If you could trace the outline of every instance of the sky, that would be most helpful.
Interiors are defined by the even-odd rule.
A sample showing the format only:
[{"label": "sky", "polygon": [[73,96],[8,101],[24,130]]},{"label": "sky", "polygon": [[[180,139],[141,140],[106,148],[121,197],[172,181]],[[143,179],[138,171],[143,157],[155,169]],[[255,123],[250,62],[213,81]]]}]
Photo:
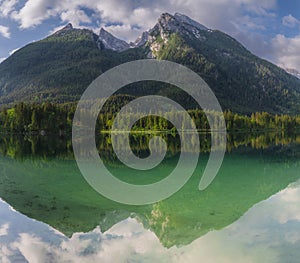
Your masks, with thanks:
[{"label": "sky", "polygon": [[167,12],[173,14],[177,12],[187,15],[211,29],[218,29],[234,37],[253,53],[274,63],[284,68],[300,69],[300,1],[296,0],[166,0],[97,0],[0,0],[0,61],[2,61],[15,51],[29,43],[43,38],[70,22],[76,27],[90,28],[97,34],[102,26],[116,36],[127,41],[133,41],[144,31],[153,27],[161,13]]}]

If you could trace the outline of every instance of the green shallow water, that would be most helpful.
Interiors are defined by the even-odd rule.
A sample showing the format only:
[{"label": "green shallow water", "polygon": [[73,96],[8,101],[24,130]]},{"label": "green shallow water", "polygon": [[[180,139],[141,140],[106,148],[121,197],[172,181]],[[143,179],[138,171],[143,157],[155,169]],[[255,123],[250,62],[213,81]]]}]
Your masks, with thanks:
[{"label": "green shallow water", "polygon": [[[212,230],[219,230],[235,222],[253,206],[275,194],[300,178],[299,168],[300,164],[300,147],[297,143],[298,137],[257,136],[239,135],[238,139],[230,138],[227,152],[222,166],[216,178],[210,186],[204,191],[198,191],[198,185],[208,157],[208,153],[201,153],[198,165],[192,177],[184,187],[170,198],[151,205],[139,206],[129,206],[114,202],[100,195],[89,186],[80,173],[72,154],[70,141],[59,139],[48,140],[44,138],[30,139],[11,138],[2,140],[2,154],[0,158],[0,197],[22,214],[46,223],[70,237],[74,232],[89,232],[99,225],[103,233],[117,223],[129,217],[136,218],[146,228],[154,232],[164,247],[187,245]],[[116,160],[109,147],[101,147],[100,153],[104,158],[106,165],[119,178],[127,182],[142,184],[147,184],[165,177],[176,166],[178,154],[173,146],[163,163],[152,171],[144,174],[125,167]],[[143,145],[137,145],[135,149],[143,149]]]}]

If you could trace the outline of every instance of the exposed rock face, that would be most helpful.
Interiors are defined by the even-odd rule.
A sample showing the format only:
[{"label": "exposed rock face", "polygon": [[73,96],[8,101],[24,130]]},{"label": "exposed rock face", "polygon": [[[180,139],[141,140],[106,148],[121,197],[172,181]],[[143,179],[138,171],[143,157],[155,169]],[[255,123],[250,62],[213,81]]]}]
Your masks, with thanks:
[{"label": "exposed rock face", "polygon": [[187,25],[192,26],[198,29],[199,30],[209,30],[208,28],[201,24],[197,22],[185,15],[179,13],[175,13],[174,17],[179,21]]},{"label": "exposed rock face", "polygon": [[[140,43],[140,47],[142,45],[148,44],[151,51],[148,55],[150,57],[157,57],[155,55],[160,48],[162,44],[166,44],[168,42],[170,34],[176,33],[182,36],[187,36],[191,38],[195,38],[201,41],[205,41],[206,37],[200,32],[206,31],[207,32],[212,32],[208,28],[186,16],[181,14],[177,13],[173,16],[168,13],[163,13],[158,20],[157,24],[151,29],[147,32],[144,32],[143,34],[136,42]],[[163,41],[156,41],[160,39]]]},{"label": "exposed rock face", "polygon": [[[98,41],[98,45],[100,49],[109,49],[120,52],[130,48],[142,47],[148,44],[152,53],[159,49],[159,43],[154,43],[158,36],[160,36],[166,44],[171,31],[173,33],[185,34],[189,34],[193,37],[197,38],[200,40],[205,40],[205,37],[200,35],[202,30],[209,31],[209,29],[203,25],[184,15],[179,13],[177,13],[173,16],[167,13],[165,13],[160,16],[157,23],[153,28],[148,31],[143,32],[141,36],[136,39],[136,41],[129,44],[124,41],[117,38],[102,28],[101,28]],[[148,56],[152,58],[152,55]]]},{"label": "exposed rock face", "polygon": [[130,45],[126,42],[117,38],[102,28],[101,29],[99,35],[98,41],[97,41],[99,49],[100,48],[111,49],[111,50],[119,52],[126,50],[130,48]]},{"label": "exposed rock face", "polygon": [[129,46],[133,47],[138,47],[142,46],[146,44],[149,38],[149,31],[144,31],[146,32],[143,32],[141,36],[137,38],[138,39]]},{"label": "exposed rock face", "polygon": [[154,35],[159,33],[165,42],[171,32],[174,33],[178,33],[181,35],[190,35],[200,39],[201,37],[201,31],[209,31],[209,29],[188,17],[184,15],[177,13],[173,16],[167,13],[163,13],[165,14],[162,14],[154,28],[150,30],[150,35]]}]

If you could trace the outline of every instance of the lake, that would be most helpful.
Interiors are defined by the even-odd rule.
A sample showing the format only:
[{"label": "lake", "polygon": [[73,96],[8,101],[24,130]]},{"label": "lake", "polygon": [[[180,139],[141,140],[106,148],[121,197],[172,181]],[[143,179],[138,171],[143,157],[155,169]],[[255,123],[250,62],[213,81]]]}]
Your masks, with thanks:
[{"label": "lake", "polygon": [[[200,134],[201,153],[197,167],[192,177],[178,192],[169,198],[154,204],[139,206],[132,206],[118,203],[101,196],[85,181],[78,168],[74,159],[71,140],[65,137],[45,136],[0,136],[0,256],[2,262],[163,262],[299,262],[300,254],[300,136],[295,134],[271,133],[248,134],[244,133],[233,133],[228,135],[227,150],[222,166],[217,176],[210,186],[203,191],[198,190],[199,182],[209,156],[210,146],[210,134]],[[99,136],[97,143],[99,154],[107,167],[116,177],[126,182],[138,184],[149,184],[165,178],[175,167],[180,153],[180,143],[176,135],[162,134],[168,143],[168,150],[164,161],[150,172],[140,172],[124,166],[117,158],[113,151],[109,134]],[[149,155],[147,144],[151,135],[132,134],[130,138],[132,150],[137,156],[142,157]]]}]

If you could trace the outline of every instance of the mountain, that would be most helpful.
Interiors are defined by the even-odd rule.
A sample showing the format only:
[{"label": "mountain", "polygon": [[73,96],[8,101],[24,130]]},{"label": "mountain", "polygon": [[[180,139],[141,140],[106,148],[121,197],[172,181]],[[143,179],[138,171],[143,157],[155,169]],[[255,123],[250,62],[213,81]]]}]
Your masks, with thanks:
[{"label": "mountain", "polygon": [[[69,101],[77,101],[90,82],[105,71],[119,64],[126,62],[130,60],[139,59],[141,56],[138,49],[131,49],[124,52],[120,53],[104,48],[105,44],[101,42],[100,37],[89,30],[85,29],[74,29],[70,24],[44,39],[30,44],[20,49],[2,63],[0,65],[0,104],[7,104],[22,101],[40,102],[48,100],[59,103]],[[102,32],[101,37],[104,37]]]},{"label": "mountain", "polygon": [[137,38],[135,42],[131,43],[133,42],[130,43],[130,47],[134,48],[135,47],[139,47],[145,45],[147,42],[149,37],[149,33],[150,32],[146,31],[144,32],[143,32],[141,36]]},{"label": "mountain", "polygon": [[286,68],[286,70],[285,68],[286,72],[294,76],[295,76],[300,79],[300,72],[298,70],[291,68]]},{"label": "mountain", "polygon": [[175,13],[174,18],[178,21],[179,21],[184,24],[187,25],[189,25],[200,30],[209,30],[208,28],[201,24],[197,22],[185,15],[179,13]]},{"label": "mountain", "polygon": [[97,42],[99,45],[100,49],[104,48],[113,50],[118,52],[126,50],[130,48],[130,45],[126,42],[115,37],[113,35],[101,28],[99,35],[98,41]]},{"label": "mountain", "polygon": [[[45,39],[30,44],[14,53],[6,60],[0,64],[0,104],[14,103],[18,101],[35,101],[39,102],[47,100],[57,102],[76,101],[87,87],[98,75],[111,68],[122,63],[138,59],[154,58],[161,60],[169,60],[185,65],[199,74],[209,85],[215,93],[224,109],[228,109],[241,113],[250,113],[256,111],[266,111],[272,113],[283,113],[294,114],[300,112],[300,80],[289,74],[284,70],[254,55],[233,38],[218,30],[212,30],[184,15],[177,13],[173,15],[164,12],[152,29],[143,33],[135,42],[129,44],[113,36],[102,28],[98,36],[88,29],[74,29],[70,24]],[[157,94],[169,97],[176,100],[188,109],[197,107],[196,103],[178,88],[166,84],[146,82],[133,84],[123,89],[120,93],[137,96],[149,94]]]},{"label": "mountain", "polygon": [[238,112],[248,113],[255,111],[265,111],[273,113],[299,113],[300,107],[300,81],[296,78],[288,74],[280,68],[254,55],[233,38],[217,30],[210,30],[197,23],[190,22],[190,20],[181,18],[186,16],[175,14],[175,16],[167,14],[162,14],[154,28],[149,31],[149,36],[147,44],[151,52],[152,57],[159,59],[171,60],[187,66],[199,74],[209,85],[213,90],[224,108],[228,108]]}]

